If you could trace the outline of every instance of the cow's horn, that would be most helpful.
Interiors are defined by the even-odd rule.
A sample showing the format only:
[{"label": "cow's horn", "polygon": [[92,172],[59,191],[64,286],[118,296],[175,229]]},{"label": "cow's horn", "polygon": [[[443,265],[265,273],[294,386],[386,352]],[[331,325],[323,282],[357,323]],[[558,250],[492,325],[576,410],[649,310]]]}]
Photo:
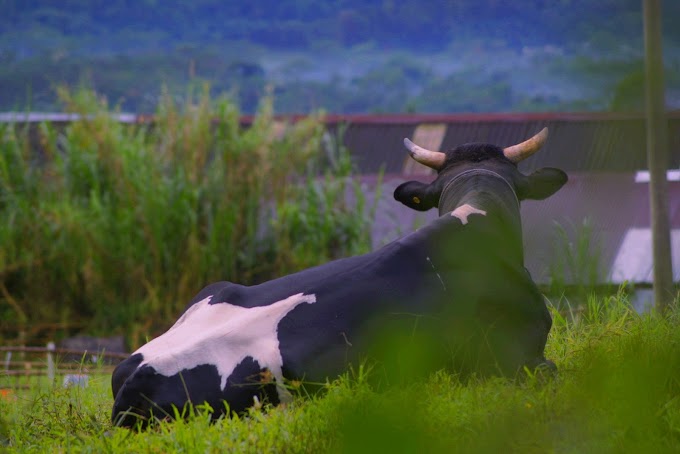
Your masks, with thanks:
[{"label": "cow's horn", "polygon": [[439,170],[443,167],[446,157],[445,153],[429,150],[415,144],[407,138],[404,139],[404,144],[409,151],[412,158],[418,162],[435,170]]},{"label": "cow's horn", "polygon": [[521,143],[508,147],[504,149],[504,155],[513,162],[517,163],[527,158],[539,150],[543,145],[547,139],[548,135],[548,128],[544,127],[541,131],[531,138]]}]

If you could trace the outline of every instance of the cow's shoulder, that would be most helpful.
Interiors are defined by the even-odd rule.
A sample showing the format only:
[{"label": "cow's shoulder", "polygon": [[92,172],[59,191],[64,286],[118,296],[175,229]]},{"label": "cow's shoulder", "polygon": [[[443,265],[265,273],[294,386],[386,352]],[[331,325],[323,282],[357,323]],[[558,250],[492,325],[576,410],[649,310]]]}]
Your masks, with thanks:
[{"label": "cow's shoulder", "polygon": [[446,213],[431,221],[413,232],[398,239],[393,242],[392,249],[411,249],[424,250],[438,244],[439,240],[455,238],[462,232],[477,229],[480,223],[484,223],[488,222],[484,216],[478,215],[469,216],[465,219],[465,223],[458,217],[454,216],[450,213]]},{"label": "cow's shoulder", "polygon": [[231,301],[240,299],[239,296],[247,287],[242,285],[226,281],[220,281],[206,286],[195,296],[185,308],[185,311],[197,303],[200,302],[209,297],[211,304],[224,301]]}]

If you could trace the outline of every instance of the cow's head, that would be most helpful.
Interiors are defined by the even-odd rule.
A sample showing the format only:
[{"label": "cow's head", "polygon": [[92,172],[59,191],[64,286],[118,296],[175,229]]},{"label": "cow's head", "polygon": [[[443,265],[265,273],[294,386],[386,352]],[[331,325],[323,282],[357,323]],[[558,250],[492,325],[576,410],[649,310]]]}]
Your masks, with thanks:
[{"label": "cow's head", "polygon": [[460,202],[461,191],[449,191],[468,176],[479,175],[496,176],[506,181],[519,200],[528,199],[545,199],[562,187],[567,182],[567,176],[562,170],[551,168],[542,168],[527,176],[518,171],[517,164],[539,150],[547,139],[548,131],[546,127],[538,134],[522,143],[504,148],[495,145],[483,143],[472,143],[464,144],[445,152],[428,150],[415,144],[408,139],[403,140],[413,159],[437,171],[437,178],[429,184],[416,181],[405,182],[395,189],[394,198],[409,207],[421,211],[425,211],[438,206],[440,214],[455,210]]}]

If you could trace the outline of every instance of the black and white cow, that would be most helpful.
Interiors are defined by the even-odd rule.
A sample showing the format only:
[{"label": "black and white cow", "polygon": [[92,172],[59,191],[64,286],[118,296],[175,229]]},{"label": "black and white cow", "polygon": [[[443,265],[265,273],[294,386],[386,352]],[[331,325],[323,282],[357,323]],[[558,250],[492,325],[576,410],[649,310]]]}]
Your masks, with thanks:
[{"label": "black and white cow", "polygon": [[187,403],[209,403],[217,416],[228,412],[242,412],[259,399],[278,404],[292,398],[285,381],[322,382],[347,370],[348,365],[368,358],[391,328],[397,327],[410,335],[421,335],[422,356],[432,359],[426,365],[453,371],[513,375],[524,367],[555,366],[544,358],[544,349],[552,321],[543,298],[524,266],[519,200],[543,199],[555,193],[568,179],[563,171],[547,167],[525,177],[515,164],[538,150],[548,137],[546,128],[528,141],[504,149],[490,144],[467,143],[445,153],[426,150],[405,139],[405,144],[415,160],[439,171],[433,183],[403,182],[394,192],[395,199],[416,210],[439,209],[440,217],[416,231],[366,255],[341,259],[251,287],[227,282],[213,283],[199,292],[176,323],[165,333],[141,347],[115,369],[112,379],[114,402],[112,417],[115,423],[128,427],[153,416],[174,415],[173,407],[181,408]]}]

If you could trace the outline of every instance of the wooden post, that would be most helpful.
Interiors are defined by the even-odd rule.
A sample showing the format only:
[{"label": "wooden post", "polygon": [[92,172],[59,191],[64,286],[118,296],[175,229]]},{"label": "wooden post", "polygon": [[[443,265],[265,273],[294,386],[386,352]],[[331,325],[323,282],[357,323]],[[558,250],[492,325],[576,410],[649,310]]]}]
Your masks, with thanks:
[{"label": "wooden post", "polygon": [[[5,354],[5,372],[9,372],[9,363],[12,362],[12,352],[11,350],[6,353]],[[15,386],[17,383],[15,378],[14,383]],[[8,374],[7,374],[8,376],[10,375]],[[10,379],[6,380],[9,381],[9,380]]]},{"label": "wooden post", "polygon": [[55,346],[54,342],[49,342],[47,345],[47,374],[49,385],[53,385],[55,378],[55,369],[54,356]]},{"label": "wooden post", "polygon": [[653,259],[654,299],[657,310],[662,313],[666,312],[673,299],[673,280],[670,250],[670,230],[667,183],[668,125],[665,109],[661,22],[661,0],[642,0],[644,15],[645,77],[647,137],[647,154],[650,177],[649,194],[653,249]]}]

